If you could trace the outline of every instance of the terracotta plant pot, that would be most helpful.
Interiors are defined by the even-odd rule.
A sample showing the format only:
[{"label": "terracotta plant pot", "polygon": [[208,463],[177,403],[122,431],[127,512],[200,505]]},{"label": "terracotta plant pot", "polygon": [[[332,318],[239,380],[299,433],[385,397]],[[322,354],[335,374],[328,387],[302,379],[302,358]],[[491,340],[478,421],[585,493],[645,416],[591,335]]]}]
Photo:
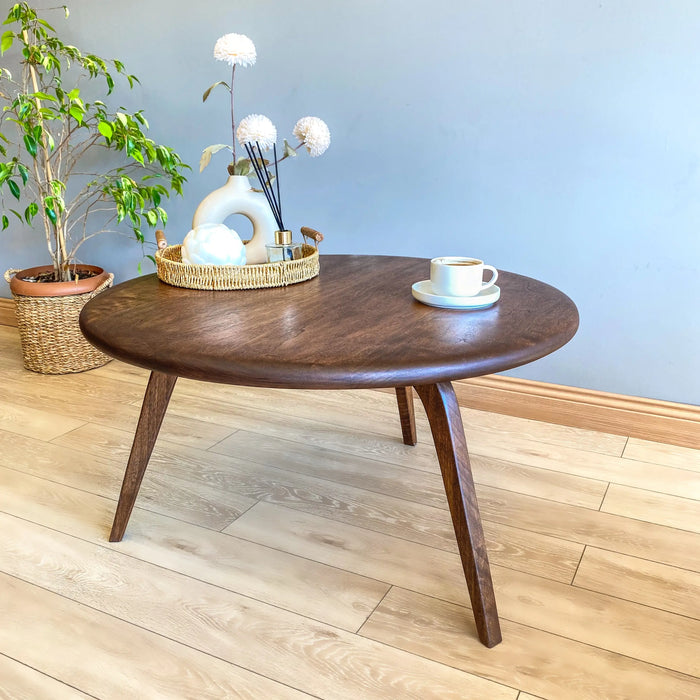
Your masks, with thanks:
[{"label": "terracotta plant pot", "polygon": [[18,271],[12,270],[4,274],[13,294],[25,368],[37,372],[47,374],[60,374],[85,371],[103,365],[111,359],[87,342],[79,328],[79,316],[84,305],[93,297],[111,286],[114,276],[98,267],[80,264],[79,269],[88,269],[96,273],[93,277],[67,282],[33,282],[20,279],[25,276],[30,277],[52,270],[52,266],[41,266]]},{"label": "terracotta plant pot", "polygon": [[18,271],[10,278],[10,289],[13,294],[36,297],[46,297],[67,296],[88,293],[95,290],[109,278],[109,274],[100,267],[89,265],[78,265],[77,270],[88,270],[96,274],[92,277],[66,282],[37,282],[27,281],[22,277],[33,277],[53,270],[53,266],[43,265]]}]

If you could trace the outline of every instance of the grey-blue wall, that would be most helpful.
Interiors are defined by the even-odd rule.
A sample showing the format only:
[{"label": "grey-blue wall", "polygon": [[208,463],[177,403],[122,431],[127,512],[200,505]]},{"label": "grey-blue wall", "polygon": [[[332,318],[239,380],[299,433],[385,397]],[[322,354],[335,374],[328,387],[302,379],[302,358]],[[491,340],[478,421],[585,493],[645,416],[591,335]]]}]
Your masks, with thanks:
[{"label": "grey-blue wall", "polygon": [[[544,279],[568,293],[580,307],[581,329],[575,339],[557,354],[514,372],[517,376],[638,396],[700,404],[700,280],[700,4],[695,0],[470,0],[397,1],[261,0],[125,0],[115,3],[70,1],[71,19],[55,21],[79,47],[123,60],[141,79],[141,87],[122,101],[146,109],[154,138],[174,146],[194,168],[183,200],[170,203],[169,241],[178,242],[186,233],[196,203],[225,180],[225,156],[221,153],[201,176],[197,165],[202,147],[230,138],[225,92],[202,104],[201,92],[215,80],[228,79],[228,68],[211,57],[215,39],[227,32],[247,33],[257,45],[257,65],[238,71],[236,94],[239,118],[254,111],[268,115],[286,136],[299,116],[320,115],[330,126],[334,143],[324,157],[286,163],[282,178],[288,223],[316,227],[328,235],[322,252],[479,256],[498,267]],[[115,271],[121,280],[135,275],[141,250],[124,239],[101,237],[82,256]],[[0,261],[5,267],[45,263],[40,237],[30,246],[25,233],[5,232]]]}]

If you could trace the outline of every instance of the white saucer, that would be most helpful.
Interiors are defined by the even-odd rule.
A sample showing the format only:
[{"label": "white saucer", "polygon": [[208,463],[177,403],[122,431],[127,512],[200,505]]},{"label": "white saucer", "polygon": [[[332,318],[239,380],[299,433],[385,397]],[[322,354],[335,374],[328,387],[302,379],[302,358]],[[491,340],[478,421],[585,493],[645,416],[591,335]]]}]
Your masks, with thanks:
[{"label": "white saucer", "polygon": [[444,296],[434,293],[430,279],[412,284],[412,294],[415,299],[424,304],[440,308],[459,309],[481,309],[492,305],[497,302],[500,297],[500,289],[496,284],[490,287],[473,296],[466,297],[448,296]]}]

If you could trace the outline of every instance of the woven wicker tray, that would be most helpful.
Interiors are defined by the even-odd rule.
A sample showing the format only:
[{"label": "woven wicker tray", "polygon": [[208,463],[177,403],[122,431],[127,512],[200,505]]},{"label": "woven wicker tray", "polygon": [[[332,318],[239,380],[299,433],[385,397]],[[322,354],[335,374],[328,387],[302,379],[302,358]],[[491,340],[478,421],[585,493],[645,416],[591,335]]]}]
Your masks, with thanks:
[{"label": "woven wicker tray", "polygon": [[181,245],[168,246],[156,252],[157,275],[160,280],[174,286],[205,290],[235,290],[280,287],[305,281],[318,275],[320,269],[318,248],[304,243],[302,247],[303,257],[297,260],[244,266],[226,265],[192,265],[181,262]]}]

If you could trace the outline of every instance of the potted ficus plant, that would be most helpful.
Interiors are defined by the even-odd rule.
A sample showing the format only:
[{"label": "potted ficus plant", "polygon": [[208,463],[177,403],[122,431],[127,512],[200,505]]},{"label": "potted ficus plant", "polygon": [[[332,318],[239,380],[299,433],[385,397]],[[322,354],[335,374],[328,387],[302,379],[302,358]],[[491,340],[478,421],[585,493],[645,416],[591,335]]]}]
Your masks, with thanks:
[{"label": "potted ficus plant", "polygon": [[60,39],[53,27],[25,2],[12,5],[4,24],[10,27],[0,36],[0,54],[14,55],[13,70],[0,66],[0,195],[2,199],[2,229],[20,225],[45,238],[51,265],[6,273],[15,300],[25,362],[27,368],[48,373],[78,371],[102,364],[107,360],[83,339],[77,324],[81,307],[93,294],[111,284],[112,275],[81,262],[77,253],[85,241],[99,234],[129,229],[138,242],[145,243],[145,230],[167,223],[167,213],[160,204],[174,192],[181,195],[186,166],[176,152],[147,138],[148,124],[141,109],[132,113],[121,107],[112,108],[98,97],[108,99],[120,79],[131,89],[138,81],[119,60],[106,60],[94,54],[84,52]]}]

